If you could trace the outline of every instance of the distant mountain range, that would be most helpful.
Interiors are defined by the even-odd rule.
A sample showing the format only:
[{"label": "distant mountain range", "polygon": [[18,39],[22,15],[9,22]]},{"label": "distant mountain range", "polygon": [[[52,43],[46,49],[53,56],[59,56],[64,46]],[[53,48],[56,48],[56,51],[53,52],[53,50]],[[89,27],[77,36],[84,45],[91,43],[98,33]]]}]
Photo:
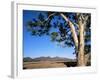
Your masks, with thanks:
[{"label": "distant mountain range", "polygon": [[33,62],[42,61],[64,61],[68,62],[75,61],[75,59],[66,58],[62,57],[39,57],[35,58],[25,57],[23,59],[24,62],[30,62],[35,61]]}]

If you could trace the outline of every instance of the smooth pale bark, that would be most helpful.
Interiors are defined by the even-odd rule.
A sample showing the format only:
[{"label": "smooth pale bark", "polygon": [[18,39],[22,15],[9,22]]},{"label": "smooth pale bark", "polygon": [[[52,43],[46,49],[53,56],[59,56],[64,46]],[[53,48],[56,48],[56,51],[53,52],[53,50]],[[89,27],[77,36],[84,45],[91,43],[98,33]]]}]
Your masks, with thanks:
[{"label": "smooth pale bark", "polygon": [[[78,50],[78,38],[76,33],[75,28],[71,21],[63,14],[62,13],[60,14],[64,19],[65,21],[69,23],[69,26],[71,29],[72,36],[74,41],[76,50]],[[77,64],[79,62],[78,59],[79,61],[78,57],[78,53],[77,51],[76,56]],[[79,26],[78,25],[78,27],[79,27]]]},{"label": "smooth pale bark", "polygon": [[75,28],[72,22],[62,13],[60,15],[63,17],[65,21],[69,23],[69,27],[71,28],[72,37],[73,37],[75,44],[77,50],[78,48],[78,38],[76,33]]},{"label": "smooth pale bark", "polygon": [[81,20],[80,22],[79,20],[79,47],[78,60],[78,64],[76,65],[81,66],[85,66],[85,61],[84,48],[84,25]]},{"label": "smooth pale bark", "polygon": [[84,47],[84,23],[83,25],[82,21],[79,21],[78,25],[80,26],[78,26],[79,30],[79,42],[78,40],[77,33],[76,35],[75,27],[71,21],[63,14],[62,13],[60,14],[65,20],[65,21],[69,23],[69,26],[71,29],[72,36],[74,40],[76,49],[78,49],[78,53],[76,54],[77,62],[77,66],[85,66],[86,65],[85,62]]}]

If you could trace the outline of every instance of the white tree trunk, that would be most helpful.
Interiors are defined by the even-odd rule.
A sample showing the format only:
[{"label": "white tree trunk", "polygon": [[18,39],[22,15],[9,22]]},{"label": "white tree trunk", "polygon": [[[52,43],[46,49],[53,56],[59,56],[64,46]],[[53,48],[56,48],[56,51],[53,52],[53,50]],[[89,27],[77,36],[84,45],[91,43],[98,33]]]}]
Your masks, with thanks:
[{"label": "white tree trunk", "polygon": [[79,47],[78,60],[78,66],[85,66],[85,61],[84,48],[84,24],[82,24],[82,21],[79,21]]},{"label": "white tree trunk", "polygon": [[61,13],[60,15],[65,19],[65,21],[69,23],[69,26],[71,29],[72,36],[75,43],[76,48],[78,48],[78,38],[76,33],[75,28],[73,24],[65,15]]},{"label": "white tree trunk", "polygon": [[61,13],[60,15],[64,18],[66,22],[69,22],[69,26],[71,29],[72,36],[74,40],[76,49],[78,49],[78,53],[76,55],[77,61],[77,65],[80,66],[85,66],[85,61],[84,48],[84,23],[83,25],[82,21],[79,21],[78,25],[79,31],[79,40],[78,42],[78,37],[75,30],[75,26],[73,24],[65,15]]}]

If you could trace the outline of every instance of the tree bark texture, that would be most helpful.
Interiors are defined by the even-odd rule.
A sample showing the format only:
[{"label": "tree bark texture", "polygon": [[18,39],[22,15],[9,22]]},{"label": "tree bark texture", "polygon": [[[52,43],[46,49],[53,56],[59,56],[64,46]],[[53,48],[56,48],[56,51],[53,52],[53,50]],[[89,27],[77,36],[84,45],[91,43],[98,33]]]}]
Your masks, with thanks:
[{"label": "tree bark texture", "polygon": [[80,66],[85,66],[85,61],[84,48],[84,25],[81,20],[80,22],[79,20],[79,47],[78,60],[77,65]]}]

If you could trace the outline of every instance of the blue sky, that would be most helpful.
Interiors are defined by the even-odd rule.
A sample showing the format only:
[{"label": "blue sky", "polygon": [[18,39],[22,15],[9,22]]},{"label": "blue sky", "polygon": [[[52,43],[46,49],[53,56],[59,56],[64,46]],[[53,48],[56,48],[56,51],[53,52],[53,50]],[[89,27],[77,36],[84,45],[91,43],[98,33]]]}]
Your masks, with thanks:
[{"label": "blue sky", "polygon": [[[50,41],[50,37],[48,36],[36,37],[38,36],[32,36],[30,32],[27,30],[26,23],[34,18],[37,18],[38,14],[42,11],[35,11],[27,10],[23,10],[23,53],[24,57],[29,57],[34,58],[43,56],[48,57],[46,56],[57,57],[55,56],[62,57],[71,58],[75,58],[75,54],[74,56],[73,51],[74,51],[73,48],[69,48],[69,47],[64,48],[60,46],[59,46],[55,43]],[[43,11],[42,13],[44,13]]]}]

